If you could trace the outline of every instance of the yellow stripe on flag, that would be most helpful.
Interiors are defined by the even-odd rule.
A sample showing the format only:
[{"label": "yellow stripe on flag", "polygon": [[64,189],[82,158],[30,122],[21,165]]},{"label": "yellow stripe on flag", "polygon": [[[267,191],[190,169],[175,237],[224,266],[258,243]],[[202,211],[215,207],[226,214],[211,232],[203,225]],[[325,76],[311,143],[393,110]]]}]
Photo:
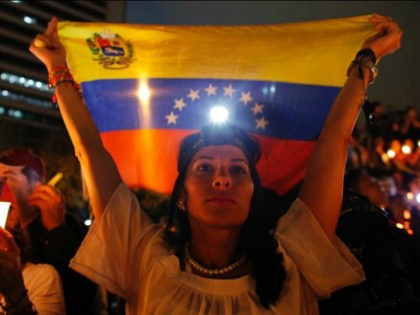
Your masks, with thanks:
[{"label": "yellow stripe on flag", "polygon": [[[137,78],[208,78],[258,80],[334,86],[341,86],[344,82],[348,65],[366,38],[374,33],[369,20],[369,15],[337,19],[329,19],[309,22],[271,25],[229,26],[175,26],[99,23],[59,22],[59,37],[69,52],[68,63],[78,83],[100,79]],[[105,37],[118,34],[125,44],[131,44],[132,61],[127,69],[107,69],[98,60],[98,55],[94,55],[89,47],[87,40],[92,39],[95,33]]]}]

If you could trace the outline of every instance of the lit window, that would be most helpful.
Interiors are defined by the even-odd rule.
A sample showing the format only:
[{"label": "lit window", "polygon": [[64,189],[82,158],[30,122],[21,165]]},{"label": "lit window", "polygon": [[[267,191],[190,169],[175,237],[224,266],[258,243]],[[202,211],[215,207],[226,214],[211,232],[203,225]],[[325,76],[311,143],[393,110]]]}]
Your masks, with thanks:
[{"label": "lit window", "polygon": [[37,24],[37,20],[36,19],[29,16],[24,16],[23,19],[24,22],[28,24]]},{"label": "lit window", "polygon": [[2,72],[0,76],[0,80],[5,81],[12,84],[16,84],[34,89],[39,90],[46,92],[51,92],[47,83],[39,81],[36,81],[32,79],[5,72]]},{"label": "lit window", "polygon": [[0,97],[2,97],[16,101],[23,102],[32,105],[45,108],[55,108],[55,105],[50,101],[41,100],[36,98],[26,96],[21,94],[17,94],[9,91],[7,90],[0,90]]}]

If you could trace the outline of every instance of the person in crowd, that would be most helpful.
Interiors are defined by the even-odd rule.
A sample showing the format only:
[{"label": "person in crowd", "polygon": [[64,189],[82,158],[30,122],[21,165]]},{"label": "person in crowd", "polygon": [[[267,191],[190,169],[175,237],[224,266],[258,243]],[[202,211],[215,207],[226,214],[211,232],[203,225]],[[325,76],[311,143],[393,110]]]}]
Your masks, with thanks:
[{"label": "person in crowd", "polygon": [[387,194],[385,189],[378,179],[373,176],[369,174],[366,168],[360,167],[362,168],[354,168],[346,172],[345,178],[344,185],[348,190],[356,192],[368,198],[371,203],[385,211],[385,210],[389,203],[389,198]]},{"label": "person in crowd", "polygon": [[[318,314],[317,300],[342,287],[362,282],[365,278],[360,263],[334,234],[341,206],[343,176],[348,147],[348,141],[364,100],[368,83],[373,81],[375,74],[372,68],[376,61],[399,49],[402,32],[397,23],[390,18],[374,14],[370,19],[377,33],[365,41],[348,71],[348,78],[333,105],[311,157],[298,197],[287,212],[276,222],[264,225],[264,197],[255,166],[260,156],[259,143],[252,137],[231,124],[205,126],[201,131],[185,138],[180,147],[178,162],[178,175],[171,198],[167,228],[157,225],[142,211],[137,200],[122,180],[115,164],[103,145],[98,131],[77,90],[76,85],[66,64],[65,49],[59,40],[57,32],[57,19],[53,18],[44,33],[37,34],[29,50],[45,64],[54,87],[60,110],[86,178],[87,189],[95,219],[86,238],[71,263],[71,267],[126,300],[126,314]],[[35,41],[41,41],[45,45],[35,45]]]},{"label": "person in crowd", "polygon": [[59,274],[53,266],[46,264],[34,264],[29,261],[30,253],[30,243],[25,232],[21,227],[18,221],[11,223],[9,219],[5,229],[0,227],[0,314],[13,315],[61,315],[65,314],[65,303],[61,280]]},{"label": "person in crowd", "polygon": [[67,314],[72,315],[91,314],[91,309],[97,290],[97,285],[73,270],[68,266],[71,258],[73,257],[87,232],[87,229],[80,218],[76,215],[66,210],[64,197],[59,191],[45,183],[46,169],[44,159],[28,148],[14,147],[0,151],[0,177],[3,184],[3,190],[8,189],[12,204],[11,212],[15,212],[21,224],[28,234],[31,244],[31,254],[30,261],[34,263],[44,263],[53,265],[61,276],[66,302]]},{"label": "person in crowd", "polygon": [[401,130],[402,136],[406,139],[411,139],[413,142],[418,143],[416,142],[420,140],[420,121],[416,107],[412,106],[407,106],[405,110],[404,120],[402,124]]},{"label": "person in crowd", "polygon": [[411,252],[414,248],[407,245],[407,234],[401,230],[395,229],[384,210],[371,202],[366,196],[345,185],[341,214],[338,223],[336,233],[351,250],[362,264],[367,280],[359,284],[346,287],[333,293],[331,297],[320,301],[320,315],[392,315],[396,314],[405,315],[416,314],[420,312],[420,296],[417,289],[417,276],[412,260],[416,256]]},{"label": "person in crowd", "polygon": [[[402,192],[398,191],[393,195],[387,193],[385,188],[378,179],[372,176],[363,169],[353,169],[346,174],[344,184],[347,192],[359,194],[368,200],[376,208],[378,212],[382,211],[384,217],[386,217],[389,227],[389,232],[392,236],[392,240],[399,252],[399,255],[403,261],[404,269],[417,291],[419,286],[419,274],[417,266],[420,262],[419,247],[416,240],[418,236],[415,236],[413,228],[417,220],[412,220],[412,212]],[[411,227],[411,221],[414,223]]]}]

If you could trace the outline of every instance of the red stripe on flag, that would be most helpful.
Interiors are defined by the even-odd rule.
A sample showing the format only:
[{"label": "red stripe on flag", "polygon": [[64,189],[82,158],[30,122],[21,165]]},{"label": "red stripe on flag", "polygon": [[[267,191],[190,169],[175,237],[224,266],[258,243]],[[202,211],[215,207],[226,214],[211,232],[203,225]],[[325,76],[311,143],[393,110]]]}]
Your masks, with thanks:
[{"label": "red stripe on flag", "polygon": [[[138,130],[105,132],[101,134],[102,139],[105,146],[114,159],[125,183],[132,188],[143,188],[170,195],[177,175],[176,166],[179,146],[182,138],[196,131],[192,130],[184,130],[144,129]],[[303,178],[309,156],[313,149],[315,142],[309,141],[296,141],[275,139],[261,136],[257,136],[262,146],[262,158],[257,166],[263,186],[270,188],[281,194],[287,192]]]}]

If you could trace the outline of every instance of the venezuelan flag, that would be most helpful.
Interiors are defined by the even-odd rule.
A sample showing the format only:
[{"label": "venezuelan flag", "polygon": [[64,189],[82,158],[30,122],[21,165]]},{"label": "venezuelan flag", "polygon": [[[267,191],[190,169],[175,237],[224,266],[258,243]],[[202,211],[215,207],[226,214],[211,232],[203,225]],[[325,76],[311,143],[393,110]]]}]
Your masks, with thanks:
[{"label": "venezuelan flag", "polygon": [[81,84],[85,101],[102,137],[105,146],[114,158],[125,182],[132,188],[144,188],[167,194],[171,191],[176,175],[176,161],[179,143],[184,136],[196,131],[207,122],[209,109],[218,104],[228,108],[233,121],[260,139],[264,153],[258,167],[263,185],[281,193],[288,191],[304,176],[306,164],[331,106],[346,77],[346,70],[365,38],[373,34],[368,15],[353,17],[287,24],[240,26],[177,26],[64,22],[59,22],[59,36],[67,50],[68,64],[76,80]]}]

